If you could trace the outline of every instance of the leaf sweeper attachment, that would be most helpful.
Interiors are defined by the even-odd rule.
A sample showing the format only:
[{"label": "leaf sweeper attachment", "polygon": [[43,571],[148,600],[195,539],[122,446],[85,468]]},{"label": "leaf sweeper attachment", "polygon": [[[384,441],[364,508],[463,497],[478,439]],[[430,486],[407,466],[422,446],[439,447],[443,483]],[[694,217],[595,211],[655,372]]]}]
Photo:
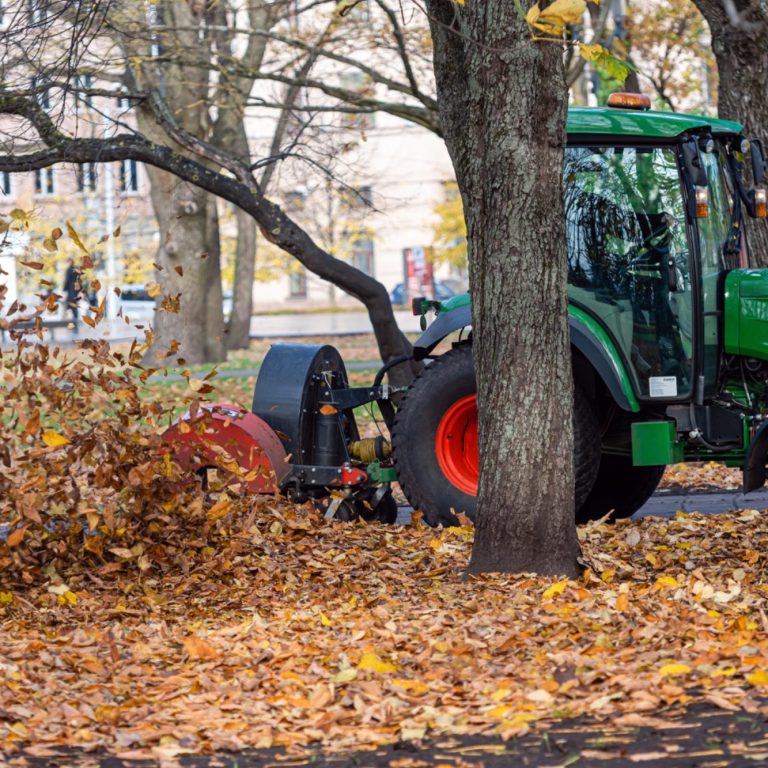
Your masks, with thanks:
[{"label": "leaf sweeper attachment", "polygon": [[331,345],[274,344],[265,357],[256,382],[251,411],[231,404],[206,404],[194,418],[188,414],[165,431],[164,438],[171,449],[173,460],[190,473],[206,474],[209,468],[230,474],[250,493],[281,493],[300,503],[313,498],[325,511],[327,516],[346,520],[360,517],[394,523],[397,511],[389,483],[396,479],[389,444],[383,437],[361,439],[354,414],[354,408],[377,401],[386,421],[393,410],[388,398],[395,390],[377,379],[373,386],[350,388],[345,367],[338,351]]}]

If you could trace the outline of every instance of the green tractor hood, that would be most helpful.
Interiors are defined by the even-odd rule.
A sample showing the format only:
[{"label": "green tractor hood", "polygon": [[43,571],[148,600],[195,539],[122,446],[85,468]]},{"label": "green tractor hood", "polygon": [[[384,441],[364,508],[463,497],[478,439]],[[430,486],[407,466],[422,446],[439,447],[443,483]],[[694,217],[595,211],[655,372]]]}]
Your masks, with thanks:
[{"label": "green tractor hood", "polygon": [[725,353],[768,360],[768,269],[736,269],[729,272],[725,279],[724,318]]}]

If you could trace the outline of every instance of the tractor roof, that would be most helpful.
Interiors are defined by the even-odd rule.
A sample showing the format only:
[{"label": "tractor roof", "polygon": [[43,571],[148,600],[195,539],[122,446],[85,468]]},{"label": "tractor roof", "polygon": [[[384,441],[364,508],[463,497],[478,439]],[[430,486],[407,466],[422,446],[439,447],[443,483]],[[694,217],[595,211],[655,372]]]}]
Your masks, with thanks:
[{"label": "tractor roof", "polygon": [[742,126],[736,122],[696,115],[655,111],[645,111],[604,107],[598,108],[575,107],[568,110],[567,127],[568,134],[601,134],[615,136],[672,139],[687,131],[705,128],[714,133],[741,134]]}]

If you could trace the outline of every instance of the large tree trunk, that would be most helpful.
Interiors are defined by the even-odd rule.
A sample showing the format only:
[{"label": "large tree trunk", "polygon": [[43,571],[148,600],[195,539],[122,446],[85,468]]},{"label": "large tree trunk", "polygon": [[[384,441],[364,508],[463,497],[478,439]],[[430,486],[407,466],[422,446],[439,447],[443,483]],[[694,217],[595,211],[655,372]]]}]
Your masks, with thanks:
[{"label": "large tree trunk", "polygon": [[567,322],[566,265],[562,179],[567,96],[560,45],[534,43],[510,0],[485,0],[458,6],[448,0],[429,0],[441,121],[463,199],[467,219],[470,283],[473,300],[474,356],[478,386],[480,473],[475,541],[469,569],[472,573],[498,571],[577,575],[579,548],[575,530],[572,430],[572,380]]},{"label": "large tree trunk", "polygon": [[[739,23],[732,21],[725,10],[723,0],[693,0],[709,25],[719,74],[718,111],[720,117],[737,121],[744,125],[746,136],[768,138],[768,9],[765,4],[747,0],[738,0],[734,3],[737,12],[741,13],[748,9],[752,9]],[[751,254],[760,266],[768,266],[768,221],[748,219],[748,231]]]},{"label": "large tree trunk", "polygon": [[253,308],[253,288],[255,269],[257,226],[253,218],[237,207],[236,211],[237,239],[232,308],[232,312],[227,325],[227,348],[231,350],[236,349],[248,349],[250,341],[250,327]]},{"label": "large tree trunk", "polygon": [[[163,171],[147,167],[151,183],[151,197],[161,236],[156,262],[162,267],[158,278],[165,298],[179,296],[178,312],[170,301],[165,311],[161,300],[153,325],[157,340],[147,355],[151,364],[168,365],[179,364],[179,358],[190,364],[224,360],[226,355],[221,307],[222,303],[217,219],[214,199],[204,191]],[[166,353],[175,346],[178,341],[178,354],[166,357]]]}]

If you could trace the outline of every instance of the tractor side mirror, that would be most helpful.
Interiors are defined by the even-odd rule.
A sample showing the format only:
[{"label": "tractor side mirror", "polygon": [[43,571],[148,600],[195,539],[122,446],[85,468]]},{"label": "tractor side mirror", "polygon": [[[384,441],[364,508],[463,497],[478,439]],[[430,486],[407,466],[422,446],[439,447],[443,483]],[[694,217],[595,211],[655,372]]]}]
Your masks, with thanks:
[{"label": "tractor side mirror", "polygon": [[682,143],[682,152],[684,165],[689,178],[694,186],[699,187],[707,187],[708,183],[707,174],[701,156],[698,144],[695,140],[690,140]]},{"label": "tractor side mirror", "polygon": [[754,138],[750,140],[750,151],[753,175],[753,182],[755,186],[761,185],[765,179],[766,173],[766,161],[762,141]]}]

